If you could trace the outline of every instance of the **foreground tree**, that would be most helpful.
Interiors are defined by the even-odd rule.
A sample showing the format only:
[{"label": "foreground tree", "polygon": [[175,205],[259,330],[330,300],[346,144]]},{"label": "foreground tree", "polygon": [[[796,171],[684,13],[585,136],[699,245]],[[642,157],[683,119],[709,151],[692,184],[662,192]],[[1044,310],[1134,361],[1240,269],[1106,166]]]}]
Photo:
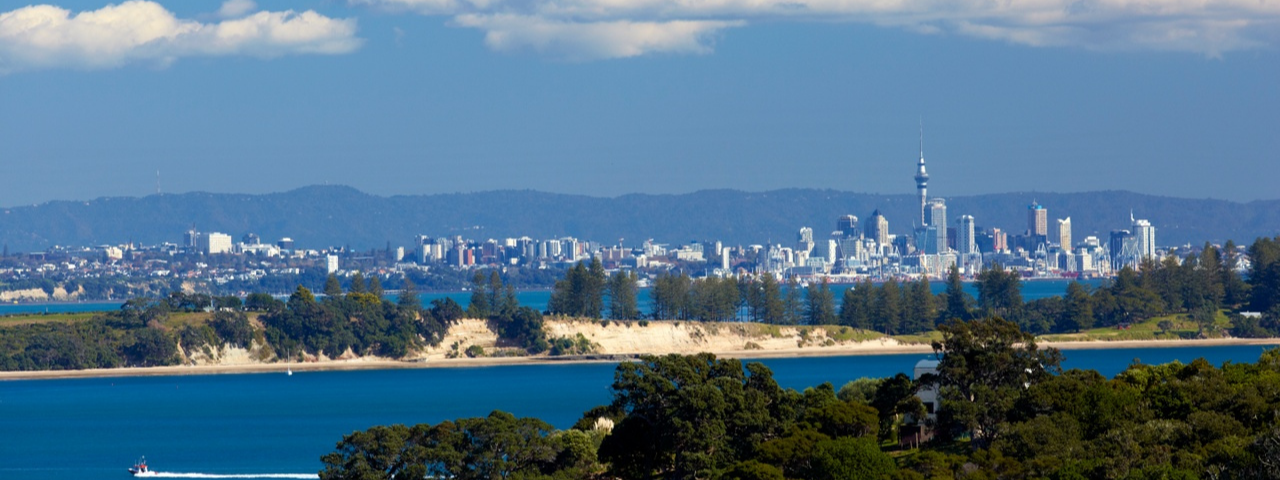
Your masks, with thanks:
[{"label": "foreground tree", "polygon": [[402,478],[445,478],[463,480],[486,480],[502,478],[544,478],[552,472],[566,473],[566,465],[557,462],[566,452],[568,443],[552,436],[553,430],[549,424],[534,418],[517,418],[506,412],[496,411],[483,418],[466,418],[433,425],[421,424],[411,428],[403,425],[379,426],[345,436],[334,452],[322,457],[323,468],[319,477],[325,480],[355,479],[364,480]]},{"label": "foreground tree", "polygon": [[894,376],[881,380],[871,397],[870,404],[879,413],[879,434],[880,438],[896,442],[899,437],[899,425],[902,421],[904,416],[911,415],[915,418],[922,418],[926,411],[920,400],[916,395],[917,387],[910,377],[903,373],[899,373]]},{"label": "foreground tree", "polygon": [[709,353],[690,356],[670,355],[661,357],[643,356],[639,362],[619,364],[613,385],[614,400],[609,409],[622,414],[622,418],[600,446],[600,459],[609,463],[612,474],[624,479],[646,479],[659,478],[682,479],[708,478],[711,473],[729,466],[750,454],[758,443],[779,434],[781,428],[774,410],[783,404],[784,392],[774,381],[770,371],[761,364],[750,364],[746,368],[736,359],[718,359]]},{"label": "foreground tree", "polygon": [[985,448],[1001,434],[1000,426],[1026,389],[1049,378],[1060,371],[1061,353],[1053,348],[1040,350],[1034,336],[1023,332],[1012,322],[997,317],[983,320],[949,322],[939,327],[943,340],[933,342],[933,348],[940,361],[936,378],[932,380],[941,390],[940,430],[953,436],[966,432],[972,434],[974,448]]}]

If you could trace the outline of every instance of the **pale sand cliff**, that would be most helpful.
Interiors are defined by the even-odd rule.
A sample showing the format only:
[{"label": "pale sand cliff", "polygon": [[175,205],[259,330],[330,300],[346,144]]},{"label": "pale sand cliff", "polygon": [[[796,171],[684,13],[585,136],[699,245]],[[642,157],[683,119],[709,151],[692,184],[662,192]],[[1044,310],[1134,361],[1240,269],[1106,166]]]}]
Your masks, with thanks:
[{"label": "pale sand cliff", "polygon": [[[933,352],[929,344],[908,344],[872,333],[839,327],[781,327],[752,324],[708,324],[693,322],[652,321],[643,327],[638,321],[609,323],[549,319],[545,327],[549,336],[573,338],[580,334],[594,345],[595,360],[586,357],[512,356],[489,356],[468,359],[463,352],[472,345],[484,348],[487,355],[500,355],[513,350],[499,346],[497,337],[481,320],[464,320],[453,326],[439,346],[428,348],[417,356],[404,360],[356,356],[348,352],[338,358],[313,357],[304,362],[276,363],[273,353],[257,344],[252,349],[224,348],[210,355],[200,351],[186,353],[189,365],[162,367],[102,369],[66,371],[0,372],[0,380],[123,376],[285,372],[287,368],[296,371],[491,366],[502,365],[596,361],[617,361],[598,356],[624,357],[645,354],[687,354],[710,352],[722,357],[743,358],[772,358],[893,354],[928,354]],[[1280,345],[1278,339],[1230,339],[1044,342],[1042,346],[1064,349],[1086,349],[1233,345]]]},{"label": "pale sand cliff", "polygon": [[15,302],[36,302],[59,301],[71,301],[78,300],[84,291],[82,286],[75,291],[69,292],[62,287],[57,287],[53,289],[52,293],[48,293],[41,289],[37,288],[4,291],[0,291],[0,302],[6,303]]}]

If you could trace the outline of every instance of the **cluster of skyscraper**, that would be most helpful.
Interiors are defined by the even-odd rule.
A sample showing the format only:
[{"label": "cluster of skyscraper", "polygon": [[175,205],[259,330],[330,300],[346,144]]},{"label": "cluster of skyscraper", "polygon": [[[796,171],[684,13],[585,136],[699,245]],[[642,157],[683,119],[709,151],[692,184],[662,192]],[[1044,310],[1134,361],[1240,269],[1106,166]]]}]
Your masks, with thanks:
[{"label": "cluster of skyscraper", "polygon": [[954,264],[968,275],[993,262],[1031,270],[1040,275],[1089,276],[1104,276],[1126,265],[1135,266],[1145,258],[1156,258],[1154,227],[1146,220],[1131,218],[1131,229],[1113,231],[1109,242],[1103,243],[1095,236],[1089,236],[1079,243],[1073,242],[1070,216],[1056,220],[1057,236],[1050,237],[1049,210],[1034,200],[1027,208],[1026,231],[1011,235],[998,228],[981,229],[972,215],[960,215],[949,225],[946,201],[942,198],[930,198],[928,194],[928,176],[921,137],[921,149],[914,178],[919,197],[919,215],[909,236],[889,234],[888,221],[878,209],[873,212],[864,227],[860,229],[858,218],[852,214],[839,217],[825,252],[815,253],[812,229],[802,227],[795,250],[777,246],[770,248],[766,269],[781,274],[788,266],[791,273],[886,276],[909,274],[942,275]]}]

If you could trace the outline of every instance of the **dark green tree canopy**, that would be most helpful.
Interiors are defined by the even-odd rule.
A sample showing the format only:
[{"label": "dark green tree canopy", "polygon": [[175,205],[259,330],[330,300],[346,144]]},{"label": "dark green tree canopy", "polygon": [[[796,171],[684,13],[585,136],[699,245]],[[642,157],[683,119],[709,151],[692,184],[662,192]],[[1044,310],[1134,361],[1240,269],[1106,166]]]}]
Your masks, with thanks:
[{"label": "dark green tree canopy", "polygon": [[973,436],[975,447],[986,447],[1001,434],[1000,425],[1026,389],[1047,379],[1060,371],[1061,355],[1055,348],[1040,350],[1033,335],[1021,331],[1015,323],[998,318],[984,320],[953,321],[939,327],[943,338],[932,345],[939,360],[938,373],[933,382],[940,390],[942,407],[941,418],[949,421],[950,434],[967,432]]},{"label": "dark green tree canopy", "polygon": [[748,454],[758,443],[778,435],[782,427],[774,413],[787,406],[786,396],[773,379],[770,371],[759,364],[751,364],[746,369],[735,359],[718,359],[709,353],[689,356],[670,355],[661,357],[645,356],[640,361],[620,364],[615,375],[613,408],[625,415],[600,447],[601,458],[611,464],[611,471],[622,478],[635,479],[659,477],[672,478],[702,478],[733,463],[736,458]]}]

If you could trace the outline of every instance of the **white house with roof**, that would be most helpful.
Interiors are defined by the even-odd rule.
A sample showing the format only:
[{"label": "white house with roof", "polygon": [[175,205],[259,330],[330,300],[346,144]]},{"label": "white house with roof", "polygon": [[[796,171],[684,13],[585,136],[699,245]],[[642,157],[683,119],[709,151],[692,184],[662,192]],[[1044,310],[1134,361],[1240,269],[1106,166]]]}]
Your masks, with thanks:
[{"label": "white house with roof", "polygon": [[[940,399],[937,384],[920,385],[916,392],[916,396],[921,402],[926,413],[924,421],[908,418],[899,439],[899,445],[913,448],[933,438],[933,426],[936,422]],[[939,360],[934,359],[923,359],[917,362],[913,370],[913,379],[918,385],[923,375],[938,375]]]}]

